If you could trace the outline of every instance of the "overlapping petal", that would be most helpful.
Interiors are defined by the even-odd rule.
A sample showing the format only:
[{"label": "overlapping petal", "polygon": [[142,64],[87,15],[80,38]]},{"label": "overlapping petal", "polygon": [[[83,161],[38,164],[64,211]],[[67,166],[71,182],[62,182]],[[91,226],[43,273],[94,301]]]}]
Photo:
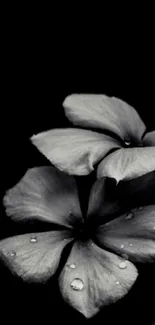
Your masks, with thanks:
[{"label": "overlapping petal", "polygon": [[[146,133],[143,139],[143,141],[144,145],[149,146],[154,146],[155,147],[155,131],[151,131],[151,132]],[[155,150],[155,148],[153,149]]]},{"label": "overlapping petal", "polygon": [[114,302],[123,297],[129,290],[131,288],[137,277],[137,271],[134,265],[128,261],[123,262],[117,255],[106,251],[98,247],[91,240],[83,243],[79,241],[74,244],[67,262],[60,275],[59,282],[60,290],[63,296],[64,300],[88,318],[94,315],[104,306]]},{"label": "overlapping petal", "polygon": [[66,115],[73,124],[78,125],[85,127],[95,128],[99,128],[103,130],[107,130],[113,132],[123,139],[135,139],[140,141],[144,133],[146,128],[143,122],[134,108],[129,105],[125,102],[117,98],[105,96],[105,95],[79,94],[74,94],[67,97],[62,105],[64,106]]},{"label": "overlapping petal", "polygon": [[38,219],[42,221],[49,222],[63,226],[68,227],[72,227],[78,222],[82,222],[82,218],[79,200],[77,192],[75,180],[70,176],[60,171],[53,167],[40,167],[36,168],[29,169],[25,175],[18,184],[7,192],[4,198],[4,204],[6,207],[6,211],[7,215],[12,217],[15,220],[20,220],[18,221],[33,219]]},{"label": "overlapping petal", "polygon": [[32,282],[46,282],[56,272],[61,256],[61,254],[64,248],[72,239],[72,234],[69,230],[67,231],[56,231],[43,233],[29,234],[21,235],[5,239],[0,241],[0,257],[12,272],[20,277],[25,281]]},{"label": "overlapping petal", "polygon": [[115,178],[118,182],[121,180],[128,180],[143,175],[152,171],[155,170],[155,148],[153,147],[145,147],[143,148],[135,148],[121,149],[114,152],[109,155],[100,163],[98,167],[97,174],[98,178],[105,176]]},{"label": "overlapping petal", "polygon": [[74,175],[86,175],[90,173],[94,169],[94,165],[98,162],[112,149],[116,149],[120,147],[120,142],[106,135],[101,134],[94,132],[86,130],[78,129],[69,129],[55,129],[41,133],[32,137],[31,139],[34,145],[39,149],[41,153],[45,155],[50,161],[52,163],[61,170]]},{"label": "overlapping petal", "polygon": [[129,181],[120,181],[118,185],[117,184],[117,189],[116,191],[118,200],[123,203],[124,206],[133,207],[146,205],[155,204],[155,171],[148,173],[136,178],[132,179]]},{"label": "overlapping petal", "polygon": [[98,243],[100,247],[107,248],[116,253],[120,255],[124,255],[132,261],[137,262],[148,262],[155,261],[155,205],[150,205],[143,208],[133,210],[113,220],[106,224],[99,227],[96,233],[97,244]]},{"label": "overlapping petal", "polygon": [[121,215],[123,207],[118,200],[117,195],[117,193],[116,180],[111,178],[103,177],[99,179],[93,184],[90,194],[87,216],[88,219],[88,223],[91,223],[93,227],[96,225],[102,224],[106,222],[106,220],[109,220]]}]

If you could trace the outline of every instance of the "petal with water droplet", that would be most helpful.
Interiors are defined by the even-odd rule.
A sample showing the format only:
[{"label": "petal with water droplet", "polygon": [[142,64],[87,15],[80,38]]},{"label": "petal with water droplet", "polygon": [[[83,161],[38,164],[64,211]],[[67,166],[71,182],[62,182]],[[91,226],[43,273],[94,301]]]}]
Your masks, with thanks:
[{"label": "petal with water droplet", "polygon": [[73,246],[69,257],[67,261],[67,266],[74,259],[77,267],[70,272],[64,267],[59,277],[59,287],[65,301],[80,312],[87,318],[89,318],[96,314],[101,308],[122,298],[129,290],[137,278],[137,271],[134,265],[130,261],[125,261],[127,267],[120,268],[120,263],[123,263],[118,256],[102,249],[94,244],[92,247],[92,241],[84,242],[77,241]]},{"label": "petal with water droplet", "polygon": [[149,205],[151,206],[146,206],[144,210],[134,210],[134,217],[129,220],[126,220],[124,215],[116,219],[111,221],[107,224],[101,226],[97,229],[96,238],[99,245],[104,248],[108,247],[107,248],[120,255],[122,255],[122,251],[121,247],[122,241],[124,245],[123,253],[127,254],[129,260],[136,262],[151,262],[155,261],[155,234],[153,228],[155,225],[155,205]]},{"label": "petal with water droplet", "polygon": [[[31,243],[30,239],[32,234],[26,234],[8,238],[0,241],[0,258],[9,269],[15,274],[21,277],[24,281],[33,282],[46,282],[56,271],[60,260],[61,254],[65,246],[72,240],[70,231],[61,231],[39,233],[35,234],[35,239],[37,236],[37,242]],[[17,252],[13,255],[7,253],[12,252]],[[68,239],[64,242],[63,238],[67,238]]]}]

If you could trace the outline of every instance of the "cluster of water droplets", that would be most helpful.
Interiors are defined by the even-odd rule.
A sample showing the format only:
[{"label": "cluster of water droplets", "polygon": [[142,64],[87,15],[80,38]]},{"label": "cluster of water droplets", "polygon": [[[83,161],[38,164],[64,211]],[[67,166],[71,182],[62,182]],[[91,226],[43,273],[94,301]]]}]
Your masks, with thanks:
[{"label": "cluster of water droplets", "polygon": [[[82,291],[84,288],[84,283],[82,279],[77,277],[73,279],[70,284],[71,288],[76,291]],[[120,269],[126,269],[127,267],[127,257],[124,253],[122,256],[124,259],[125,260],[121,260],[118,266],[119,266]],[[130,211],[126,213],[125,219],[127,220],[131,220],[133,217],[134,219],[134,212]],[[31,243],[35,243],[38,241],[37,236],[33,235],[30,237],[30,241]],[[72,264],[67,265],[68,269],[72,270],[76,268],[76,266],[74,263],[70,263]],[[16,252],[12,250],[9,254],[10,254],[11,257],[15,257],[16,256]],[[131,142],[127,142],[127,141],[125,142],[126,146],[130,146]],[[120,248],[123,249],[125,248],[125,244],[121,244]],[[140,211],[144,209],[143,207],[139,207],[136,209]],[[118,285],[121,283],[117,280],[116,283]],[[129,246],[132,247],[132,243],[130,243]],[[67,238],[65,238],[64,241],[67,241]],[[155,230],[155,226],[154,225],[153,230]],[[92,246],[94,245],[92,242]]]},{"label": "cluster of water droplets", "polygon": [[[134,218],[134,212],[132,211],[128,211],[125,217],[125,220],[130,220]],[[139,211],[141,211],[145,208],[143,207],[137,207],[138,212]],[[120,247],[122,249],[126,248],[125,247],[125,244],[121,244]],[[128,243],[129,247],[130,247],[134,246],[133,245],[131,242],[129,245]],[[124,255],[121,256],[125,256],[127,259],[127,254],[126,256]]]},{"label": "cluster of water droplets", "polygon": [[[83,280],[77,277],[73,279],[70,284],[71,288],[76,291],[82,291],[84,287],[84,283]],[[75,269],[76,267],[75,263],[70,263],[72,264],[67,264],[67,268],[71,270]]]}]

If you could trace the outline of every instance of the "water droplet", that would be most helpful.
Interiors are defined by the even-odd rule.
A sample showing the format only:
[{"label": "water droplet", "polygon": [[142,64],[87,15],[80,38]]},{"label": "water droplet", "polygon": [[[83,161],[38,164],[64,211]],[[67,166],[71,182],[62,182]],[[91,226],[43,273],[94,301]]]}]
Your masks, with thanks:
[{"label": "water droplet", "polygon": [[126,262],[121,262],[119,265],[120,270],[121,269],[125,269],[127,267]]},{"label": "water droplet", "polygon": [[76,267],[74,263],[66,266],[70,267],[68,268],[75,269],[75,267]]},{"label": "water droplet", "polygon": [[116,284],[120,284],[120,282],[118,281],[116,281]]},{"label": "water droplet", "polygon": [[76,278],[71,282],[70,286],[71,284],[71,288],[77,291],[81,291],[84,287],[84,285],[83,281],[79,278]]},{"label": "water droplet", "polygon": [[35,236],[31,236],[30,240],[32,244],[33,243],[36,243],[37,241],[37,237]]},{"label": "water droplet", "polygon": [[120,246],[121,248],[122,249],[126,246],[123,244]]},{"label": "water droplet", "polygon": [[132,247],[132,244],[129,244],[130,247]]},{"label": "water droplet", "polygon": [[16,252],[15,251],[11,251],[10,254],[11,257],[16,256]]},{"label": "water droplet", "polygon": [[141,211],[145,208],[144,207],[140,207],[142,206],[138,207],[138,210]]},{"label": "water droplet", "polygon": [[131,145],[131,141],[127,139],[124,141],[125,145],[126,146],[130,146]]},{"label": "water droplet", "polygon": [[128,220],[132,219],[134,217],[134,213],[132,212],[128,212],[126,215],[125,219]]}]

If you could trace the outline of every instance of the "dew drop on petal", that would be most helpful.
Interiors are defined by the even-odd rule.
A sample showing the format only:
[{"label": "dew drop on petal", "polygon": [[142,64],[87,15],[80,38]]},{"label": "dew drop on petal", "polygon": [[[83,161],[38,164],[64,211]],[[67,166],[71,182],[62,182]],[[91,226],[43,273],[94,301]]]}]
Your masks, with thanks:
[{"label": "dew drop on petal", "polygon": [[143,207],[138,207],[138,210],[141,211],[145,208]]},{"label": "dew drop on petal", "polygon": [[122,250],[124,247],[125,247],[123,243],[120,247],[121,247]]},{"label": "dew drop on petal", "polygon": [[69,216],[72,217],[73,217],[73,214],[71,210],[69,210]]},{"label": "dew drop on petal", "polygon": [[125,269],[127,267],[126,262],[124,262],[122,261],[119,265],[120,270],[121,269]]},{"label": "dew drop on petal", "polygon": [[11,251],[10,254],[11,258],[12,257],[16,256],[16,252],[15,251]]},{"label": "dew drop on petal", "polygon": [[72,269],[76,269],[74,268],[76,267],[74,263],[72,264],[71,264],[68,266]]},{"label": "dew drop on petal", "polygon": [[127,147],[131,145],[131,141],[126,139],[124,142],[125,146],[127,146]]},{"label": "dew drop on petal", "polygon": [[132,212],[128,212],[126,215],[125,219],[128,220],[132,219],[134,217],[134,213]]},{"label": "dew drop on petal", "polygon": [[36,243],[37,241],[37,237],[35,236],[31,236],[30,241],[32,243]]},{"label": "dew drop on petal", "polygon": [[73,290],[80,291],[84,288],[84,284],[82,280],[79,278],[75,278],[71,283],[70,285]]}]

